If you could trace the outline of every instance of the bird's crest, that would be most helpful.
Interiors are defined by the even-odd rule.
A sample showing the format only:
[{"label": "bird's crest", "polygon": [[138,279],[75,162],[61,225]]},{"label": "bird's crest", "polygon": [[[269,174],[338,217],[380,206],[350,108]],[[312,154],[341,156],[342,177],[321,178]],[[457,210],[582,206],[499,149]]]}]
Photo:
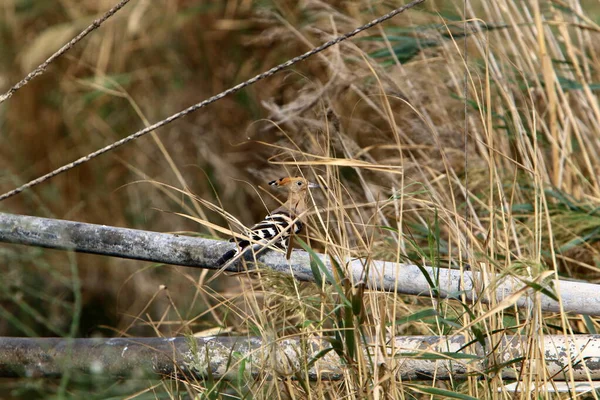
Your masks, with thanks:
[{"label": "bird's crest", "polygon": [[310,182],[302,177],[297,176],[295,177],[285,177],[269,182],[269,186],[288,188],[292,191],[304,190],[304,189],[317,187],[319,186]]},{"label": "bird's crest", "polygon": [[288,186],[295,183],[300,182],[301,184],[305,184],[307,182],[304,178],[300,177],[283,177],[276,180],[269,182],[269,185],[279,187]]}]

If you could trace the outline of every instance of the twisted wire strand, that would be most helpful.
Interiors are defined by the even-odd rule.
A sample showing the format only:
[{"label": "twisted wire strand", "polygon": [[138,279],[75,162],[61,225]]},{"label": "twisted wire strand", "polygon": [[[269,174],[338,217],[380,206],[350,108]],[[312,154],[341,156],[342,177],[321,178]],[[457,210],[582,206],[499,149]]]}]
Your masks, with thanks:
[{"label": "twisted wire strand", "polygon": [[365,24],[345,34],[323,44],[301,55],[291,59],[268,70],[250,79],[205,100],[189,107],[137,132],[67,164],[10,191],[0,195],[0,201],[4,200],[73,168],[87,162],[100,155],[117,148],[131,141],[147,134],[172,122],[221,99],[261,80],[271,76],[280,71],[328,48],[356,35],[361,32],[387,20],[425,1],[426,0],[413,0],[413,1]]}]

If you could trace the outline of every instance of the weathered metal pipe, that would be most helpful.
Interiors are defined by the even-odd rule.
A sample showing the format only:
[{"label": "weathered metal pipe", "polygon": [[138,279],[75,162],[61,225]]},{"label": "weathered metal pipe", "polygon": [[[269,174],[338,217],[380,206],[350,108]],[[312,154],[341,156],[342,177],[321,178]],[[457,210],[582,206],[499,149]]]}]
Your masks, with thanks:
[{"label": "weathered metal pipe", "polygon": [[[479,300],[490,303],[493,295],[496,302],[509,301],[505,306],[532,307],[538,301],[543,311],[560,312],[600,316],[600,285],[571,281],[553,280],[547,289],[554,292],[562,305],[550,296],[535,291],[515,277],[485,276],[477,272],[452,270],[373,260],[354,259],[340,263],[354,282],[366,281],[369,289],[395,292],[405,294],[430,296],[433,291],[425,275],[437,285],[436,289],[440,298],[454,297],[463,293],[468,301]],[[0,242],[4,242],[90,253],[193,267],[213,269],[221,268],[216,262],[222,254],[234,247],[232,243],[214,240],[61,220],[0,213]],[[299,280],[314,281],[308,252],[293,251],[289,261],[281,252],[265,251],[256,256],[258,263],[285,274],[291,274]],[[333,276],[333,269],[328,256],[320,255],[323,262]],[[246,257],[247,264],[252,264],[254,257],[249,252]],[[239,263],[231,266],[227,270],[238,271]]]},{"label": "weathered metal pipe", "polygon": [[[254,376],[294,376],[299,373],[311,379],[342,380],[349,367],[331,350],[310,366],[305,365],[321,351],[332,347],[327,340],[320,338],[290,338],[268,343],[259,338],[208,337],[79,339],[45,338],[0,338],[0,377],[57,377],[70,370],[112,377],[177,376],[191,378],[205,378],[210,375],[214,379],[236,377],[240,370],[240,363],[244,362],[244,373]],[[465,337],[411,336],[394,338],[392,342],[385,345],[366,344],[361,347],[370,350],[378,366],[395,372],[397,378],[402,380],[465,379],[468,374],[486,375],[501,374],[503,378],[514,379],[520,375],[524,367],[530,369],[543,364],[532,362],[527,358],[536,353],[529,351],[531,346],[538,346],[546,361],[543,373],[556,381],[600,379],[600,335],[578,335],[574,336],[548,335],[533,343],[524,336],[507,336],[499,339],[494,348],[490,342],[485,348],[494,350],[495,360],[486,356],[484,347],[476,342],[465,347]],[[473,354],[473,358],[464,358],[465,353]]]}]

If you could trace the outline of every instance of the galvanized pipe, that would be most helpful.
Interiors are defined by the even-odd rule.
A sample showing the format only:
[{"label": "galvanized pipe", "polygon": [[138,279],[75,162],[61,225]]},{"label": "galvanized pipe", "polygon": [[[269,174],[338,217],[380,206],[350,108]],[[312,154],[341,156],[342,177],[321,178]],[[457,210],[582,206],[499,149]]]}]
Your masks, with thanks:
[{"label": "galvanized pipe", "polygon": [[[530,288],[518,278],[509,276],[486,276],[478,272],[436,268],[374,260],[352,259],[340,263],[354,283],[366,282],[369,289],[394,292],[404,294],[450,298],[464,294],[467,300],[498,303],[505,301],[505,306],[531,307],[539,303],[543,311],[569,313],[600,316],[600,285],[574,281],[554,280],[544,287],[561,299],[560,304],[552,297]],[[0,213],[0,242],[11,243],[67,250],[192,267],[212,269],[220,269],[217,261],[221,255],[236,246],[228,242],[199,238],[61,220]],[[309,255],[306,251],[295,250],[288,261],[281,252],[265,251],[256,256],[257,263],[304,281],[314,281]],[[335,276],[330,259],[324,255],[319,255],[327,269]],[[246,256],[246,265],[253,266],[255,257],[248,252]],[[240,261],[227,269],[231,271],[238,271],[241,266]],[[426,275],[436,284],[436,291],[432,290]]]},{"label": "galvanized pipe", "polygon": [[[342,380],[349,369],[334,351],[330,351],[310,366],[305,365],[324,349],[331,348],[331,344],[323,338],[291,338],[265,342],[259,337],[213,337],[63,339],[59,338],[0,338],[0,377],[59,377],[68,370],[102,375],[106,377],[129,377],[168,376],[172,377],[225,379],[237,377],[243,361],[245,374],[253,376],[306,376],[311,380]],[[530,374],[535,366],[545,365],[544,371],[538,371],[554,381],[583,381],[600,379],[600,335],[578,335],[574,336],[546,335],[535,342],[524,336],[507,336],[499,338],[497,343],[487,343],[485,349],[477,341],[465,347],[466,342],[463,336],[440,337],[436,336],[414,336],[396,337],[384,346],[371,343],[361,345],[361,349],[369,349],[379,368],[394,371],[396,378],[404,380],[465,379],[470,373],[482,377],[500,374],[504,379],[516,379],[527,368]],[[530,346],[537,346],[546,364],[532,362]],[[484,349],[494,352],[494,357],[488,357]],[[465,358],[463,354],[472,354],[472,358]]]}]

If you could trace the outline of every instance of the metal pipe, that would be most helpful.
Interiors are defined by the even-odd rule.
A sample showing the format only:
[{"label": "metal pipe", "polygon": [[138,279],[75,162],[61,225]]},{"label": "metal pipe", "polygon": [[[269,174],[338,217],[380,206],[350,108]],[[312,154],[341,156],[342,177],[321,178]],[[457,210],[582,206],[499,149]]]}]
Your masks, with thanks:
[{"label": "metal pipe", "polygon": [[[327,340],[322,338],[290,338],[267,342],[255,337],[211,337],[139,338],[102,338],[80,339],[45,338],[0,338],[0,377],[59,377],[68,370],[114,377],[176,376],[190,378],[235,379],[244,363],[243,373],[253,376],[301,376],[313,380],[341,380],[349,368],[333,350],[320,357],[316,356],[332,346]],[[430,336],[416,336],[396,337],[384,346],[373,343],[362,344],[361,349],[370,349],[371,358],[380,367],[393,372],[401,380],[464,379],[472,373],[483,377],[500,374],[504,379],[517,379],[526,367],[529,373],[537,366],[544,365],[544,371],[539,371],[555,381],[571,381],[583,381],[600,379],[600,335],[578,335],[572,336],[548,335],[533,343],[527,336],[506,336],[498,339],[497,343],[487,343],[485,348],[476,341],[466,346],[464,335],[446,337]],[[546,364],[531,362],[531,346],[538,346]],[[488,357],[485,350],[494,352],[495,357]],[[317,361],[307,366],[315,357]]]},{"label": "metal pipe", "polygon": [[[600,316],[600,285],[564,280],[552,280],[548,285],[529,285],[516,277],[495,275],[487,276],[477,272],[419,266],[407,264],[373,260],[353,259],[339,263],[354,283],[366,281],[369,289],[394,292],[404,294],[450,298],[464,294],[467,300],[498,304],[504,301],[504,306],[531,307],[538,303],[543,311],[554,312],[566,312],[578,314]],[[67,250],[192,267],[212,269],[220,269],[216,261],[227,251],[233,249],[235,244],[222,241],[76,222],[61,220],[0,213],[0,242],[11,243]],[[314,281],[309,255],[306,251],[295,250],[288,261],[281,252],[265,251],[255,256],[258,264],[305,281]],[[326,268],[335,277],[334,269],[328,256],[319,255]],[[245,259],[247,266],[256,265],[254,255],[248,252]],[[228,271],[239,271],[243,266],[242,261],[227,267]],[[550,296],[532,288],[537,286],[555,294]],[[435,291],[429,283],[434,281]]]}]

